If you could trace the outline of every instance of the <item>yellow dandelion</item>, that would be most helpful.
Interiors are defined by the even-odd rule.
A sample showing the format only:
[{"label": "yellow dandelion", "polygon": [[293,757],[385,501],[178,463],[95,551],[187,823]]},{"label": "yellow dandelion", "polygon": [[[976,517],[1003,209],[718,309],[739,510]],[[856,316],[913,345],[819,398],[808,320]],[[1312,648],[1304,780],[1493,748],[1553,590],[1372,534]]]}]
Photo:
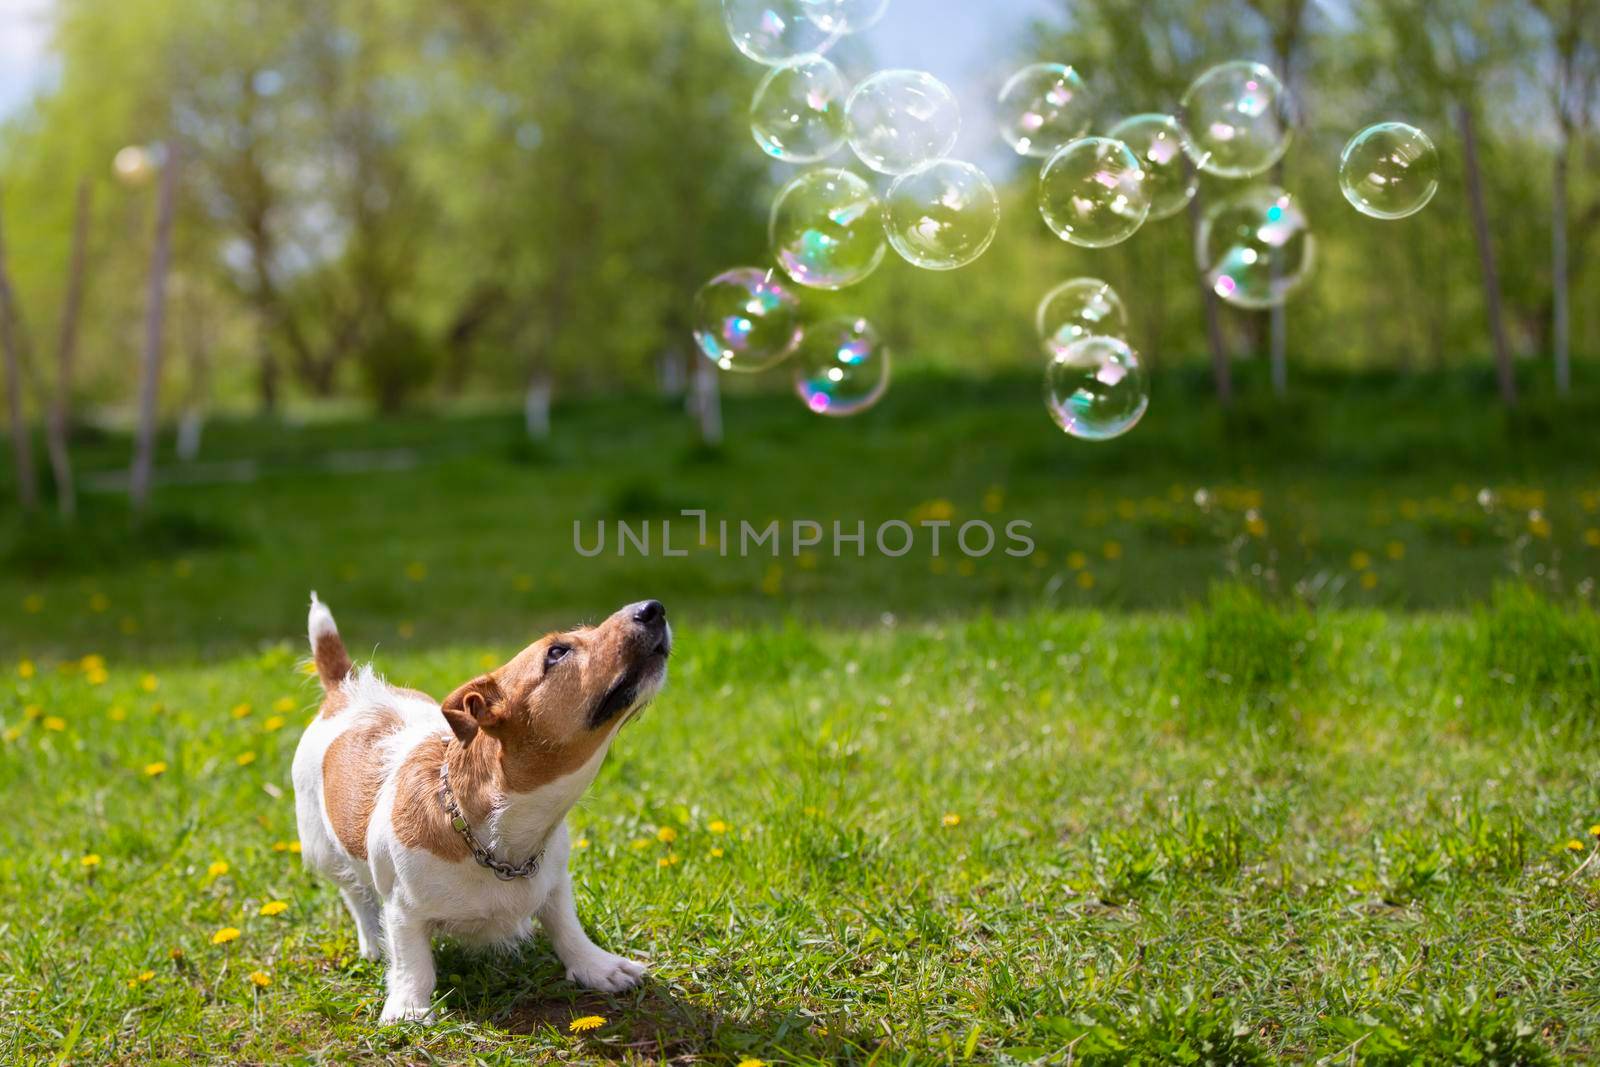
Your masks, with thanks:
[{"label": "yellow dandelion", "polygon": [[1393,561],[1398,561],[1403,559],[1406,553],[1406,547],[1403,542],[1396,540],[1392,540],[1387,543],[1385,551],[1388,558]]},{"label": "yellow dandelion", "polygon": [[93,668],[95,669],[86,670],[84,676],[86,681],[93,686],[100,686],[105,684],[109,678],[108,672],[103,668]]},{"label": "yellow dandelion", "polygon": [[223,927],[216,931],[211,938],[212,945],[222,945],[237,940],[241,933],[239,929],[232,927]]},{"label": "yellow dandelion", "polygon": [[298,840],[289,842],[288,851],[292,854],[299,854],[302,850],[301,844]]},{"label": "yellow dandelion", "polygon": [[1067,557],[1067,563],[1069,568],[1073,570],[1081,570],[1085,568],[1087,564],[1087,558],[1086,554],[1080,551],[1071,551]]},{"label": "yellow dandelion", "polygon": [[983,510],[990,514],[996,514],[1003,508],[1005,496],[1004,489],[999,486],[991,486],[984,495],[982,501]]},{"label": "yellow dandelion", "polygon": [[606,1021],[604,1017],[597,1015],[591,1015],[573,1019],[569,1024],[569,1033],[582,1033],[595,1030],[605,1025]]},{"label": "yellow dandelion", "polygon": [[959,814],[952,812],[947,812],[942,816],[941,823],[944,827],[954,827],[960,824],[962,818]]},{"label": "yellow dandelion", "polygon": [[35,664],[29,659],[23,658],[19,663],[17,669],[18,676],[23,679],[30,679],[34,677],[36,673]]},{"label": "yellow dandelion", "polygon": [[127,714],[126,709],[120,705],[113,705],[107,709],[107,717],[114,722],[121,722],[126,720]]},{"label": "yellow dandelion", "polygon": [[256,988],[264,988],[270,985],[272,981],[271,975],[264,971],[256,970],[249,974],[248,979]]},{"label": "yellow dandelion", "polygon": [[714,858],[720,858],[724,856],[724,849],[720,847],[713,847],[710,851],[710,855]]},{"label": "yellow dandelion", "polygon": [[256,761],[257,756],[255,752],[251,751],[246,751],[238,755],[235,760],[236,764],[241,767],[248,766]]},{"label": "yellow dandelion", "polygon": [[1351,569],[1358,571],[1363,571],[1368,569],[1371,565],[1372,561],[1370,555],[1364,551],[1359,550],[1352,553],[1349,562]]},{"label": "yellow dandelion", "polygon": [[969,577],[975,574],[976,570],[976,566],[972,560],[968,559],[962,559],[957,566],[957,573],[964,577]]},{"label": "yellow dandelion", "polygon": [[1540,510],[1535,509],[1529,512],[1528,521],[1528,529],[1533,536],[1540,539],[1549,539],[1552,529],[1549,521]]},{"label": "yellow dandelion", "polygon": [[738,1062],[737,1067],[767,1067],[766,1062],[762,1060],[754,1058],[745,1058]]},{"label": "yellow dandelion", "polygon": [[147,693],[154,693],[159,687],[159,680],[155,674],[147,673],[141,677],[139,685],[142,690]]},{"label": "yellow dandelion", "polygon": [[24,611],[29,614],[38,614],[42,612],[45,604],[44,598],[38,594],[29,594],[23,598],[22,605]]},{"label": "yellow dandelion", "polygon": [[1105,559],[1112,561],[1120,560],[1123,555],[1123,548],[1119,542],[1112,540],[1105,543],[1101,549]]},{"label": "yellow dandelion", "polygon": [[272,848],[274,852],[287,852],[289,849],[289,842],[280,840],[273,843]]},{"label": "yellow dandelion", "polygon": [[85,672],[106,670],[107,665],[106,661],[102,655],[91,653],[80,658],[78,662],[79,668]]},{"label": "yellow dandelion", "polygon": [[169,956],[174,962],[184,960],[185,952],[181,947],[175,947],[170,950]]},{"label": "yellow dandelion", "polygon": [[80,857],[80,864],[83,868],[92,869],[101,865],[101,855],[94,853],[90,853]]},{"label": "yellow dandelion", "polygon": [[1087,590],[1094,588],[1095,583],[1095,579],[1093,574],[1086,570],[1079,572],[1075,583],[1082,589]]},{"label": "yellow dandelion", "polygon": [[288,910],[288,905],[285,901],[277,900],[264,903],[259,910],[259,915],[269,917],[278,915]]},{"label": "yellow dandelion", "polygon": [[797,558],[797,563],[801,570],[813,570],[817,569],[819,561],[819,556],[814,551],[806,550],[800,553]]},{"label": "yellow dandelion", "polygon": [[710,821],[707,827],[708,831],[714,834],[724,834],[728,832],[730,828],[726,822],[720,819]]},{"label": "yellow dandelion", "polygon": [[167,763],[162,761],[155,761],[145,765],[143,771],[145,775],[153,777],[159,776],[165,773],[168,769]]},{"label": "yellow dandelion", "polygon": [[272,710],[279,714],[287,714],[295,711],[297,707],[297,703],[294,698],[287,696],[283,696],[276,699],[273,703]]},{"label": "yellow dandelion", "polygon": [[231,708],[231,716],[235,719],[241,719],[249,716],[253,710],[251,704],[247,703],[241,703]]},{"label": "yellow dandelion", "polygon": [[43,714],[43,709],[38,705],[26,705],[23,709],[24,718],[29,721],[34,721],[40,718]]},{"label": "yellow dandelion", "polygon": [[651,843],[650,839],[646,838],[641,838],[635,840],[630,843],[630,847],[636,851],[645,849],[649,847]]},{"label": "yellow dandelion", "polygon": [[658,860],[658,866],[664,868],[676,865],[680,862],[680,856],[675,852],[663,857]]},{"label": "yellow dandelion", "polygon": [[491,670],[498,666],[498,659],[491,653],[485,652],[479,658],[479,666],[485,670]]},{"label": "yellow dandelion", "polygon": [[153,980],[156,973],[152,970],[144,970],[139,972],[135,979],[138,984],[146,984]]},{"label": "yellow dandelion", "polygon": [[283,716],[274,715],[263,721],[262,727],[265,732],[273,732],[279,730],[287,723]]},{"label": "yellow dandelion", "polygon": [[64,731],[67,725],[66,721],[60,716],[45,716],[41,723],[45,729],[56,732]]},{"label": "yellow dandelion", "polygon": [[575,849],[587,849],[590,844],[588,837],[580,837],[572,843]]},{"label": "yellow dandelion", "polygon": [[761,592],[767,596],[777,596],[782,589],[783,568],[774,562],[768,566],[763,576],[760,586]]},{"label": "yellow dandelion", "polygon": [[1585,544],[1590,547],[1600,548],[1600,528],[1591,527],[1585,530],[1584,535]]},{"label": "yellow dandelion", "polygon": [[1600,824],[1594,824],[1589,827],[1588,832],[1590,836],[1600,838]]},{"label": "yellow dandelion", "polygon": [[9,743],[18,740],[22,734],[21,728],[16,726],[10,726],[4,732],[4,740]]},{"label": "yellow dandelion", "polygon": [[110,603],[108,598],[103,594],[98,592],[91,595],[89,602],[89,607],[92,612],[99,613],[103,613],[109,609]]},{"label": "yellow dandelion", "polygon": [[405,576],[410,580],[414,582],[420,582],[426,579],[428,572],[426,565],[419,561],[415,561],[408,564],[405,569]]},{"label": "yellow dandelion", "polygon": [[1565,849],[1571,852],[1580,852],[1585,851],[1586,847],[1582,841],[1574,838],[1568,840],[1565,844]]},{"label": "yellow dandelion", "polygon": [[1368,590],[1374,589],[1378,583],[1378,576],[1373,572],[1367,571],[1361,574],[1360,584],[1363,589]]},{"label": "yellow dandelion", "polygon": [[218,860],[210,864],[207,870],[207,874],[212,877],[219,877],[228,873],[230,869],[230,865],[226,861]]},{"label": "yellow dandelion", "polygon": [[1256,510],[1252,509],[1246,513],[1246,530],[1251,537],[1261,538],[1266,535],[1268,528],[1266,522]]}]

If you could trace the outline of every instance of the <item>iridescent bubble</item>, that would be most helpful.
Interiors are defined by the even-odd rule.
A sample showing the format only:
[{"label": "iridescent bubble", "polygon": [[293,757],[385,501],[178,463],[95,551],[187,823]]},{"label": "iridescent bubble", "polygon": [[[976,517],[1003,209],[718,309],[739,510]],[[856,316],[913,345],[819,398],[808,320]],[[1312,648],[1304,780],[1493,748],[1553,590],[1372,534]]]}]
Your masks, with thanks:
[{"label": "iridescent bubble", "polygon": [[753,95],[750,112],[752,134],[763,151],[777,159],[795,163],[815,162],[832,155],[845,141],[844,103],[850,89],[834,63],[816,56],[808,56],[773,68],[762,80]]},{"label": "iridescent bubble", "polygon": [[807,16],[805,0],[722,0],[724,23],[735,46],[747,57],[759,63],[773,65],[784,63],[804,55],[825,53],[837,38],[838,34],[825,29]]},{"label": "iridescent bubble", "polygon": [[807,16],[821,28],[830,32],[842,34],[858,33],[874,26],[882,19],[887,10],[890,0],[802,0]]},{"label": "iridescent bubble", "polygon": [[866,78],[850,95],[846,108],[849,142],[863,164],[880,173],[897,175],[949,154],[957,139],[960,127],[959,107],[954,96],[944,84],[926,72],[907,70],[885,70]]},{"label": "iridescent bubble", "polygon": [[997,110],[1002,136],[1018,154],[1046,159],[1063,146],[1087,133],[1092,121],[1092,104],[1084,81],[1072,66],[1053,63],[1041,63],[1026,67],[1012,76],[1000,90]]},{"label": "iridescent bubble", "polygon": [[1429,203],[1438,190],[1440,167],[1439,155],[1431,139],[1421,130],[1405,123],[1387,122],[1367,127],[1351,139],[1342,152],[1340,168],[1340,186],[1345,197],[1358,211],[1375,218],[1389,220],[1406,217],[1419,211]]},{"label": "iridescent bubble", "polygon": [[829,416],[855,415],[872,407],[887,391],[890,373],[889,353],[869,321],[859,317],[841,317],[809,327],[796,359],[793,379],[797,394],[812,412]]},{"label": "iridescent bubble", "polygon": [[1124,142],[1134,154],[1145,173],[1151,199],[1148,222],[1168,218],[1183,210],[1193,198],[1198,188],[1199,174],[1190,164],[1189,136],[1173,116],[1152,113],[1132,116],[1121,121],[1109,131],[1108,136]]},{"label": "iridescent bubble", "polygon": [[1127,324],[1125,307],[1119,296],[1108,283],[1096,278],[1076,278],[1063,283],[1050,291],[1041,301],[1036,312],[1036,329],[1047,353],[1056,357],[1072,344],[1089,336],[1123,337],[1126,332]]},{"label": "iridescent bubble", "polygon": [[1283,190],[1269,186],[1252,186],[1220,200],[1208,207],[1201,224],[1199,242],[1202,263],[1206,266],[1208,283],[1219,298],[1236,306],[1259,309],[1277,305],[1308,276],[1314,260],[1315,241],[1297,201]]},{"label": "iridescent bubble", "polygon": [[916,266],[932,270],[951,270],[967,265],[983,254],[993,241],[999,226],[1000,204],[996,189],[981,169],[967,162],[937,159],[895,179],[885,199],[884,220],[889,242],[904,259]]},{"label": "iridescent bubble", "polygon": [[694,338],[700,351],[725,371],[756,372],[775,365],[793,353],[803,338],[800,303],[781,276],[771,269],[744,267],[726,271],[706,283],[696,295],[694,309]]},{"label": "iridescent bubble", "polygon": [[795,282],[814,288],[839,289],[863,280],[880,265],[886,250],[879,200],[864,179],[849,171],[821,167],[799,175],[779,192],[770,215],[769,236],[776,261]]},{"label": "iridescent bubble", "polygon": [[1072,343],[1051,359],[1046,374],[1046,404],[1053,419],[1068,435],[1085,440],[1098,441],[1114,438],[1132,429],[1148,408],[1148,379],[1138,355],[1120,338],[1090,335]]},{"label": "iridescent bubble", "polygon": [[1098,248],[1117,244],[1133,234],[1146,219],[1152,202],[1143,170],[1130,148],[1121,141],[1103,137],[1089,137],[1070,142],[1053,155],[1042,170],[1039,193],[1039,208],[1048,226],[1063,239],[1083,247]]},{"label": "iridescent bubble", "polygon": [[1293,121],[1288,92],[1268,66],[1250,61],[1233,61],[1209,69],[1192,82],[1182,98],[1179,118],[1190,135],[1189,152],[1200,169],[1222,178],[1244,178],[1264,173],[1284,155],[1292,135]]}]

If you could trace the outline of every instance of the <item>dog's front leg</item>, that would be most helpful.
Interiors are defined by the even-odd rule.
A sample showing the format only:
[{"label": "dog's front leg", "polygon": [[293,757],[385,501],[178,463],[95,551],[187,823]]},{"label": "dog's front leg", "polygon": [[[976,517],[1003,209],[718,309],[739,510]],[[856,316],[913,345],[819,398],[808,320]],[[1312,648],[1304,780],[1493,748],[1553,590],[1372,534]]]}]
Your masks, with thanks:
[{"label": "dog's front leg", "polygon": [[537,914],[559,958],[566,968],[567,979],[585,987],[610,992],[618,992],[635,986],[647,972],[644,964],[609,952],[594,944],[584,930],[576,914],[569,871],[563,868],[555,885]]},{"label": "dog's front leg", "polygon": [[383,931],[388,946],[387,998],[380,1020],[384,1023],[411,1021],[433,1022],[431,1002],[436,980],[427,922],[406,914],[405,910],[391,901],[385,906],[383,916]]}]

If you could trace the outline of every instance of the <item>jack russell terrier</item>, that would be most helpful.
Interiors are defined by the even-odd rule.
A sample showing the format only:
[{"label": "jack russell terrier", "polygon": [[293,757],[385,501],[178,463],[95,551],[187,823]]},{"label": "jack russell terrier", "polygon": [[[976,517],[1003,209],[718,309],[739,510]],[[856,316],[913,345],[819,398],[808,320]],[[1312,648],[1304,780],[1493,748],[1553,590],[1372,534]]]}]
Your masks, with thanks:
[{"label": "jack russell terrier", "polygon": [[336,882],[355,923],[362,957],[388,956],[387,995],[381,1021],[431,1020],[435,973],[429,937],[436,932],[488,945],[511,945],[532,935],[532,916],[538,916],[571,982],[611,993],[635,986],[645,974],[644,964],[604,951],[590,940],[577,918],[568,866],[569,840],[564,817],[593,780],[618,729],[662,689],[672,637],[663,605],[653,600],[627,605],[597,626],[546,635],[500,667],[460,686],[441,703],[418,691],[390,686],[367,666],[354,669],[329,611],[312,593],[308,624],[311,648],[325,694],[320,713],[301,737],[293,763],[298,828],[305,864]]}]

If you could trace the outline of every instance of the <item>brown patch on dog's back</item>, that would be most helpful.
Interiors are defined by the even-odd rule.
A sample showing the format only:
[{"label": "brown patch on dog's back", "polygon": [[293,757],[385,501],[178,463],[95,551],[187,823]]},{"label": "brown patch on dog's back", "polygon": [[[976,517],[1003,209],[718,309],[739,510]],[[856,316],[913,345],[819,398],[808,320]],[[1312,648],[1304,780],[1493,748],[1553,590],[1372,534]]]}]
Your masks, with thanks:
[{"label": "brown patch on dog's back", "polygon": [[[441,803],[439,768],[446,754],[446,742],[441,738],[431,738],[420,743],[409,753],[396,772],[396,787],[394,807],[391,816],[396,836],[405,846],[423,849],[449,861],[466,860],[471,852],[452,825]],[[487,814],[487,805],[480,804],[477,789],[466,788],[461,775],[455,775],[452,782],[452,789],[470,820],[477,822]]]},{"label": "brown patch on dog's back", "polygon": [[[324,755],[322,788],[325,812],[340,844],[352,857],[367,859],[367,831],[383,781],[379,745],[383,739],[399,731],[403,725],[402,717],[392,709],[379,708],[346,730],[330,743]],[[325,704],[324,715],[330,714]]]}]

